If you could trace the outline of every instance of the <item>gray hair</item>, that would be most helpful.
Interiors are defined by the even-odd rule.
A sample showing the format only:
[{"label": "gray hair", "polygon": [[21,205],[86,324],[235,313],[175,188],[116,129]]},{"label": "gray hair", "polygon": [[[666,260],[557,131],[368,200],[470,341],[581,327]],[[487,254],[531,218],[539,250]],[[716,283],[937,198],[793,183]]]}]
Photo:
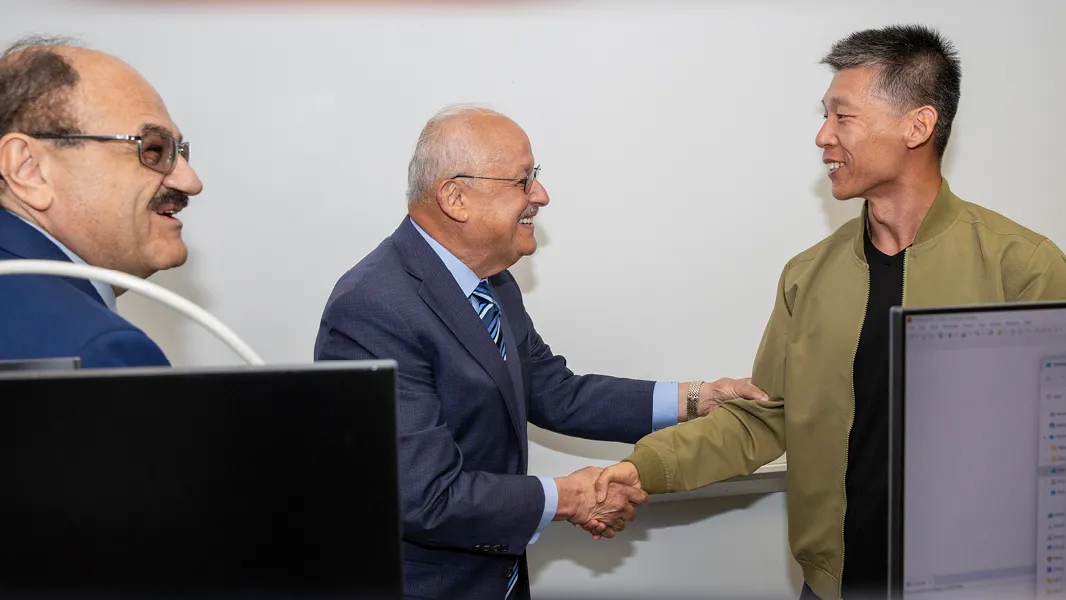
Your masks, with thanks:
[{"label": "gray hair", "polygon": [[939,117],[933,132],[935,149],[938,156],[942,157],[946,148],[961,95],[961,66],[955,47],[936,30],[921,25],[895,25],[882,28],[859,31],[835,43],[821,62],[838,71],[849,68],[875,66],[880,68],[878,83],[879,92],[901,112],[921,106],[930,105],[937,110]]},{"label": "gray hair", "polygon": [[7,47],[0,56],[0,60],[5,59],[16,53],[26,50],[32,49],[37,50],[44,50],[57,47],[80,48],[86,47],[80,40],[72,37],[47,35],[31,34],[17,40]]},{"label": "gray hair", "polygon": [[427,201],[433,194],[434,183],[442,179],[449,178],[478,162],[477,150],[471,147],[471,141],[468,136],[458,135],[448,131],[445,125],[458,121],[465,122],[476,116],[485,115],[500,115],[495,111],[481,106],[465,104],[459,104],[446,107],[437,112],[425,125],[419,137],[408,168],[408,182],[406,194],[408,205],[414,205]]}]

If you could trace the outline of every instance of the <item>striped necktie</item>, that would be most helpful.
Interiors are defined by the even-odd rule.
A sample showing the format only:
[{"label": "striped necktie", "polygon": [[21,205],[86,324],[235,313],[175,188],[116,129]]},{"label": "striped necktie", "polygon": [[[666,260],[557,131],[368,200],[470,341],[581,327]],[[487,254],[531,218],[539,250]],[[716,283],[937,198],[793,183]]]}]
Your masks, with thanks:
[{"label": "striped necktie", "polygon": [[510,600],[514,597],[514,593],[519,573],[520,566],[517,560],[509,573],[509,578],[507,590],[505,596],[505,600]]},{"label": "striped necktie", "polygon": [[477,304],[476,308],[478,315],[487,328],[490,335],[500,352],[502,357],[506,360],[506,347],[502,332],[502,325],[499,308],[494,298],[486,280],[481,280],[470,296]]},{"label": "striped necktie", "polygon": [[[502,333],[502,326],[499,308],[486,281],[482,279],[470,296],[477,304],[476,308],[478,315],[486,327],[493,341],[499,350],[504,360],[506,360],[506,346]],[[504,600],[512,600],[519,574],[519,564],[517,560],[508,572],[508,582]]]}]

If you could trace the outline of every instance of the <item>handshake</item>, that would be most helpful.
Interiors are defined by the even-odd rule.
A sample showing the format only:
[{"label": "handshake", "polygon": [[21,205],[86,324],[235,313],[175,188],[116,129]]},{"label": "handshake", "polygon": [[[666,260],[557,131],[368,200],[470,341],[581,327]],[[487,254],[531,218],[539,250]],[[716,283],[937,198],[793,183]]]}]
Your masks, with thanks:
[{"label": "handshake", "polygon": [[574,472],[567,476],[555,478],[559,493],[559,504],[554,521],[566,520],[592,534],[595,540],[601,537],[612,538],[624,529],[627,523],[636,519],[635,505],[648,503],[650,497],[641,488],[636,466],[627,462],[622,462],[607,468],[587,467]]},{"label": "handshake", "polygon": [[[595,539],[602,537],[611,538],[623,530],[628,522],[636,518],[635,504],[646,504],[649,500],[648,494],[642,490],[638,472],[634,464],[624,461],[606,468],[586,467],[564,477],[554,478],[559,492],[559,502],[554,521],[566,520],[592,534]],[[756,400],[767,399],[767,394],[751,383],[750,378],[738,379],[723,378],[714,382],[700,384],[698,401],[695,407],[696,416],[704,417],[730,399],[745,398]],[[678,386],[678,422],[689,419],[687,383]]]}]

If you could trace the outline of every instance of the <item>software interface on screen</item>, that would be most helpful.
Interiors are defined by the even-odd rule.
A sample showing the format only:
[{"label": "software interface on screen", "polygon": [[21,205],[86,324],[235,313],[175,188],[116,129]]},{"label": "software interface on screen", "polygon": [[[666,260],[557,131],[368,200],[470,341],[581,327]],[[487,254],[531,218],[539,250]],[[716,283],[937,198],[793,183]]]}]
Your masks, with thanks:
[{"label": "software interface on screen", "polygon": [[951,598],[1066,598],[1066,309],[1052,309],[910,315],[905,326],[905,396],[903,596],[927,600]]}]

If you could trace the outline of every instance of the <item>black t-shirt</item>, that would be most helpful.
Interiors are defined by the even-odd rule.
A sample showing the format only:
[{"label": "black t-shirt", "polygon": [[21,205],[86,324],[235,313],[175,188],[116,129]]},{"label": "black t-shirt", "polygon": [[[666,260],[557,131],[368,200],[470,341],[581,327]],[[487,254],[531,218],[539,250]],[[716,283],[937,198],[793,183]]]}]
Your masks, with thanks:
[{"label": "black t-shirt", "polygon": [[854,363],[855,413],[848,446],[848,461],[845,486],[847,501],[844,529],[843,597],[865,597],[875,593],[884,594],[887,587],[888,399],[889,371],[888,365],[889,319],[890,307],[902,305],[904,265],[904,251],[889,257],[874,247],[867,232],[865,236],[865,254],[870,270],[869,300]]}]

